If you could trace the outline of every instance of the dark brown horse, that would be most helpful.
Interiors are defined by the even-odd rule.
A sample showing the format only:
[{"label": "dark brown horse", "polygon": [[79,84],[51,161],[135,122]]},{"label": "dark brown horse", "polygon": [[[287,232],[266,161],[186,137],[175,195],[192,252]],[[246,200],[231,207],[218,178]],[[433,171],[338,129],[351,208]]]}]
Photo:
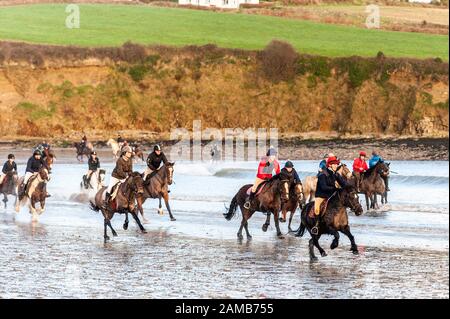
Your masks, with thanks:
[{"label": "dark brown horse", "polygon": [[[384,184],[384,178],[388,178],[389,174],[389,164],[382,162],[378,162],[375,166],[363,173],[361,176],[362,179],[360,183],[360,191],[365,195],[367,210],[371,209],[369,208],[375,209],[376,197],[377,193],[379,193],[383,192],[386,198],[387,198],[385,188],[384,193],[382,187]],[[380,182],[383,181],[383,183]]]},{"label": "dark brown horse", "polygon": [[4,197],[2,201],[4,202],[4,208],[7,209],[8,195],[12,195],[15,196],[15,205],[17,202],[17,198],[18,198],[17,194],[18,188],[18,180],[19,180],[18,176],[16,172],[10,172],[5,175],[5,176],[1,185],[0,183],[0,192]]},{"label": "dark brown horse", "polygon": [[[19,212],[21,206],[25,205],[28,200],[29,202],[30,215],[32,213],[32,220],[36,221],[38,216],[42,214],[45,209],[45,201],[47,196],[46,188],[46,184],[49,180],[49,173],[47,168],[43,167],[39,171],[29,178],[26,188],[21,196],[18,196],[18,200],[16,202],[16,212]],[[18,182],[19,186],[23,181],[23,177],[21,177]],[[40,204],[40,208],[37,208],[35,204],[39,202]]]},{"label": "dark brown horse", "polygon": [[227,213],[223,214],[226,220],[231,220],[236,213],[238,206],[242,213],[242,221],[237,235],[239,239],[243,239],[242,229],[245,228],[247,239],[251,239],[252,237],[249,232],[248,227],[248,221],[254,213],[256,211],[264,212],[267,215],[265,224],[263,224],[262,229],[265,233],[270,223],[270,218],[273,213],[278,238],[282,239],[283,237],[279,225],[279,213],[281,210],[282,201],[289,201],[289,182],[285,180],[281,180],[279,176],[277,175],[259,187],[264,187],[261,191],[254,199],[249,209],[244,208],[247,197],[247,191],[253,185],[249,184],[242,186],[233,198]]},{"label": "dark brown horse", "polygon": [[76,157],[79,162],[82,162],[84,156],[89,157],[91,154],[93,150],[93,146],[92,143],[89,143],[85,144],[80,142],[76,142],[73,144],[76,149]]},{"label": "dark brown horse", "polygon": [[137,197],[137,205],[145,223],[149,221],[144,217],[143,204],[147,198],[159,198],[159,206],[158,213],[163,216],[162,203],[162,198],[164,199],[165,205],[168,211],[171,222],[176,220],[173,215],[170,207],[169,200],[169,193],[168,186],[172,184],[173,180],[174,166],[175,163],[168,162],[159,169],[149,175],[144,183],[144,193]]},{"label": "dark brown horse", "polygon": [[305,229],[307,229],[311,236],[309,243],[309,252],[311,260],[318,260],[314,253],[314,246],[318,249],[322,257],[325,257],[327,254],[319,244],[319,240],[322,234],[334,235],[334,239],[329,249],[335,249],[339,243],[339,232],[341,232],[349,238],[351,243],[351,250],[354,254],[358,254],[358,249],[353,236],[350,231],[350,227],[348,224],[348,217],[346,208],[350,208],[358,216],[362,214],[363,210],[356,191],[353,186],[349,186],[335,192],[335,194],[327,201],[325,211],[320,218],[318,233],[316,236],[311,230],[315,225],[314,202],[308,203],[303,209],[301,215],[301,224],[297,232],[296,236],[303,236]]},{"label": "dark brown horse", "polygon": [[305,203],[304,202],[303,188],[301,183],[297,183],[290,187],[289,200],[282,204],[282,217],[280,217],[280,222],[286,222],[286,218],[287,212],[290,212],[288,227],[288,231],[292,233],[291,225],[293,217],[298,207],[302,208]]},{"label": "dark brown horse", "polygon": [[144,192],[143,184],[143,180],[139,172],[135,172],[125,180],[126,181],[118,186],[117,194],[114,199],[110,201],[107,207],[104,206],[104,200],[107,187],[102,187],[97,193],[95,197],[95,203],[90,201],[91,209],[97,212],[101,211],[104,217],[104,240],[105,244],[110,238],[107,234],[107,226],[111,229],[113,236],[117,236],[117,232],[113,228],[110,222],[115,213],[125,214],[126,218],[123,227],[126,231],[128,227],[128,213],[131,214],[138,225],[143,234],[146,232],[137,215],[137,212],[135,204],[136,197],[140,195]]}]

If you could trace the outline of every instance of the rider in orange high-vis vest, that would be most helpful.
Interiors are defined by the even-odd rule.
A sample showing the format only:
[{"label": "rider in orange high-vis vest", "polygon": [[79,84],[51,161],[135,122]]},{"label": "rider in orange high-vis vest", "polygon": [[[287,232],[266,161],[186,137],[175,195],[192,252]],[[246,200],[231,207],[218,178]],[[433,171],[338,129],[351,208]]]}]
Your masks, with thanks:
[{"label": "rider in orange high-vis vest", "polygon": [[277,154],[276,150],[274,148],[270,148],[267,153],[265,157],[262,158],[259,164],[256,179],[252,187],[251,192],[244,205],[244,208],[248,209],[251,207],[251,203],[254,197],[258,187],[262,182],[269,180],[274,175],[272,175],[275,170],[275,174],[279,174],[281,170],[280,165],[276,158]]},{"label": "rider in orange high-vis vest", "polygon": [[367,155],[364,151],[359,152],[359,157],[354,160],[353,165],[353,175],[355,176],[358,192],[360,191],[360,187],[361,177],[363,173],[367,170],[368,170],[368,166],[365,160]]}]

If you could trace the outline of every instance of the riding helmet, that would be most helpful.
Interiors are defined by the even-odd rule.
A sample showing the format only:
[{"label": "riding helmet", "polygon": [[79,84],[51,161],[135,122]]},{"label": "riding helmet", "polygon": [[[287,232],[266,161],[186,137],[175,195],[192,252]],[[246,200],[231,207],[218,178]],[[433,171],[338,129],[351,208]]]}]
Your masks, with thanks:
[{"label": "riding helmet", "polygon": [[91,154],[92,155],[97,155],[96,151],[92,151]]},{"label": "riding helmet", "polygon": [[35,151],[34,149],[33,155],[38,155],[42,156],[42,152],[38,149],[36,149]]},{"label": "riding helmet", "polygon": [[275,156],[277,155],[277,151],[272,147],[270,148],[269,149],[266,154],[266,156]]},{"label": "riding helmet", "polygon": [[8,157],[8,159],[14,159],[15,158],[14,154],[9,154]]},{"label": "riding helmet", "polygon": [[329,157],[326,164],[327,166],[328,167],[332,165],[333,164],[338,164],[338,165],[340,164],[340,160],[337,157],[333,156],[331,157]]},{"label": "riding helmet", "polygon": [[156,144],[154,147],[154,151],[161,151],[161,149],[160,145]]},{"label": "riding helmet", "polygon": [[289,160],[285,163],[285,168],[293,168],[294,167],[293,163]]},{"label": "riding helmet", "polygon": [[361,156],[365,156],[366,157],[367,156],[366,152],[362,151],[358,154]]},{"label": "riding helmet", "polygon": [[132,153],[132,150],[130,146],[126,146],[122,148],[122,152],[124,153],[128,152]]}]

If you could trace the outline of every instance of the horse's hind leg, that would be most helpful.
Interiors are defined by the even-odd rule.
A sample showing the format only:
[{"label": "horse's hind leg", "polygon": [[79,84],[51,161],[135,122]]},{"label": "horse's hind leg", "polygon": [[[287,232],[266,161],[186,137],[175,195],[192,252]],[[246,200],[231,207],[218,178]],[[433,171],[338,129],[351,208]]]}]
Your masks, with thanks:
[{"label": "horse's hind leg", "polygon": [[3,192],[4,198],[3,200],[4,204],[4,208],[7,209],[7,201],[8,203],[7,195],[4,193]]},{"label": "horse's hind leg", "polygon": [[358,249],[358,248],[355,242],[354,237],[350,231],[350,226],[346,225],[342,231],[349,239],[351,243],[351,251],[355,254],[359,254]]},{"label": "horse's hind leg", "polygon": [[166,208],[168,210],[170,219],[172,221],[176,221],[176,220],[173,215],[170,207],[168,194],[167,193],[163,193],[165,194],[163,195]]},{"label": "horse's hind leg", "polygon": [[125,212],[125,220],[123,225],[123,229],[126,230],[128,229],[129,220],[128,219],[128,212]]},{"label": "horse's hind leg", "polygon": [[136,211],[132,211],[131,213],[134,219],[138,225],[138,226],[140,229],[142,233],[147,233],[145,229],[141,223],[137,215]]},{"label": "horse's hind leg", "polygon": [[109,239],[110,241],[110,237],[107,234],[107,229],[108,223],[107,218],[104,218],[104,243],[106,243]]},{"label": "horse's hind leg", "polygon": [[108,225],[111,230],[113,236],[116,237],[118,236],[117,232],[113,229],[111,222],[111,217],[112,219],[113,214],[110,213],[108,217],[107,219],[106,217],[107,227]]},{"label": "horse's hind leg", "polygon": [[309,250],[310,260],[312,261],[316,261],[319,259],[315,256],[314,251],[314,241],[312,237],[309,241]]},{"label": "horse's hind leg", "polygon": [[275,211],[274,214],[275,225],[277,233],[278,238],[280,239],[284,239],[284,235],[283,237],[282,233],[280,229],[279,222],[278,216],[279,218],[279,212],[277,211]]},{"label": "horse's hind leg", "polygon": [[293,232],[292,228],[291,230],[291,225],[292,221],[295,211],[296,210],[292,211],[291,210],[288,226],[288,230],[289,232]]},{"label": "horse's hind leg", "polygon": [[249,232],[248,227],[248,222],[247,220],[244,226],[244,228],[246,232],[247,239],[252,239],[252,237]]},{"label": "horse's hind leg", "polygon": [[324,250],[320,245],[319,243],[320,235],[312,235],[313,242],[315,246],[316,246],[320,253],[322,257],[323,257],[327,256],[326,252]]}]

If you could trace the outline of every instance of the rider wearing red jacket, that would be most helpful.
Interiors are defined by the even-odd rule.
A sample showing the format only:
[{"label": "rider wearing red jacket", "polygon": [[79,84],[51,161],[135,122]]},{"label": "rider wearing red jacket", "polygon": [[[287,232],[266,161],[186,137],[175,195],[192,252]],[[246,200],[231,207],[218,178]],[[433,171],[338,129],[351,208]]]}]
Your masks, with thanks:
[{"label": "rider wearing red jacket", "polygon": [[366,156],[366,154],[363,150],[359,153],[359,157],[354,160],[353,165],[353,175],[355,176],[358,193],[360,190],[361,174],[363,174],[367,169],[368,171],[368,166],[365,160]]},{"label": "rider wearing red jacket", "polygon": [[269,180],[272,176],[273,171],[275,171],[275,174],[279,174],[281,170],[280,165],[276,158],[277,153],[274,148],[270,148],[267,152],[266,156],[262,158],[259,164],[256,179],[252,187],[251,192],[244,205],[245,208],[248,209],[251,207],[251,203],[254,197],[258,187],[262,182]]}]

